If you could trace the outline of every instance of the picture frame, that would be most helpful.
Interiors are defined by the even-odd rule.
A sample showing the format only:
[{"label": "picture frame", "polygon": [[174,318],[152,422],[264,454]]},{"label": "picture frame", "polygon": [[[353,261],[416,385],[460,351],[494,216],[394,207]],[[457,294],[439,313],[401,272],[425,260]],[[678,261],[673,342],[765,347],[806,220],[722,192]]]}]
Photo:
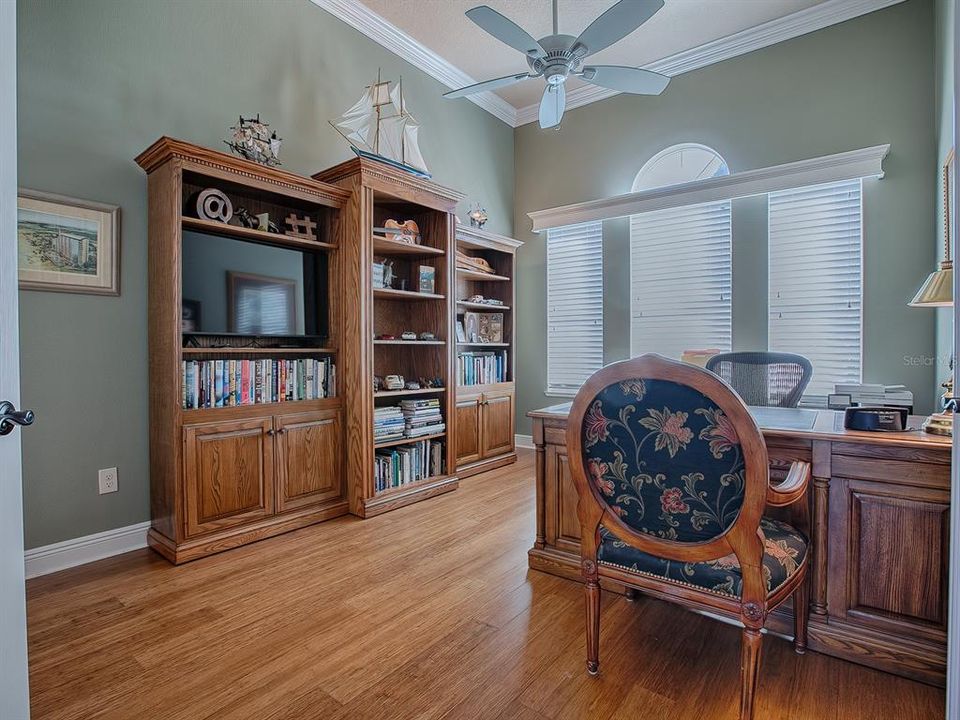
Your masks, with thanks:
[{"label": "picture frame", "polygon": [[419,265],[418,270],[418,290],[420,293],[435,294],[435,284],[436,270],[433,266],[425,265]]},{"label": "picture frame", "polygon": [[464,323],[460,320],[456,320],[456,338],[458,342],[462,343],[466,343],[466,336],[464,327]]},{"label": "picture frame", "polygon": [[119,206],[21,188],[18,192],[17,230],[19,287],[23,290],[118,296],[120,292],[120,210]]}]

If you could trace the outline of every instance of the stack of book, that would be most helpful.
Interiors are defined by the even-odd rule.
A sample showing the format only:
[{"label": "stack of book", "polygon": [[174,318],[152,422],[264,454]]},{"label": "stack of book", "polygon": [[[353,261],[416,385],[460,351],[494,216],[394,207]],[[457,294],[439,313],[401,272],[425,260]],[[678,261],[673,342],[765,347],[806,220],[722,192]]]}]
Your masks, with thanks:
[{"label": "stack of book", "polygon": [[335,396],[336,370],[331,357],[320,359],[307,358],[294,360],[274,359],[191,360],[182,362],[181,393],[182,408],[187,409],[213,408],[289,401],[310,400]]},{"label": "stack of book", "polygon": [[440,440],[424,440],[392,448],[377,451],[374,463],[374,485],[377,492],[405,485],[412,482],[443,474],[443,446]]},{"label": "stack of book", "polygon": [[914,399],[912,392],[903,385],[890,385],[863,383],[837,383],[835,387],[835,394],[830,396],[829,402],[830,407],[841,407],[845,405],[906,407],[909,412],[913,412]]},{"label": "stack of book", "polygon": [[374,443],[381,443],[404,438],[405,423],[404,416],[400,408],[396,406],[387,406],[374,408]]},{"label": "stack of book", "polygon": [[404,421],[404,428],[403,433],[405,437],[412,438],[438,434],[444,432],[445,426],[441,413],[439,399],[433,398],[429,399],[414,399],[401,401],[400,406]]},{"label": "stack of book", "polygon": [[458,385],[464,386],[503,382],[507,381],[507,352],[504,350],[499,352],[487,351],[460,352],[457,357],[457,371]]}]

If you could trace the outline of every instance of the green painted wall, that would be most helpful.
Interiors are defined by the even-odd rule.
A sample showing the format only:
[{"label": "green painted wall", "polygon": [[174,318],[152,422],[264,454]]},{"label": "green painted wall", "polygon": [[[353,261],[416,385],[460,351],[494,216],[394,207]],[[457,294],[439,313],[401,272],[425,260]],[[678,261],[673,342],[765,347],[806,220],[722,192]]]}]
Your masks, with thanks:
[{"label": "green painted wall", "polygon": [[[305,0],[282,0],[266,3],[243,0],[82,0],[22,0],[18,3],[19,185],[122,206],[122,296],[113,298],[33,292],[21,292],[22,404],[37,410],[37,424],[23,438],[26,548],[34,547],[148,520],[146,180],[132,159],[160,135],[169,135],[218,149],[237,115],[260,112],[284,137],[282,160],[286,169],[307,174],[349,158],[351,152],[326,123],[354,102],[381,67],[387,79],[403,75],[405,98],[422,123],[422,150],[438,182],[460,189],[488,208],[491,230],[510,233],[513,224],[514,131],[469,102],[442,100],[444,87]],[[120,492],[104,496],[97,495],[97,469],[118,466]]]},{"label": "green painted wall", "polygon": [[[932,0],[912,0],[881,11],[675,78],[660,98],[618,96],[568,113],[559,131],[543,131],[531,124],[516,130],[515,227],[519,238],[527,242],[519,253],[518,324],[518,433],[530,432],[526,411],[561,400],[544,395],[546,332],[544,239],[530,233],[529,211],[628,192],[638,169],[659,150],[679,142],[701,142],[721,152],[734,172],[886,143],[892,144],[884,180],[865,181],[864,314],[864,380],[906,383],[915,392],[919,412],[931,408],[935,372],[922,360],[935,354],[934,313],[905,306],[933,264],[935,174],[933,50],[934,13]],[[737,202],[733,216],[739,221],[734,242],[734,346],[755,347],[765,338],[766,264],[764,243],[765,203],[755,199]],[[624,221],[610,221],[615,237],[605,239],[604,269],[607,330],[605,358],[609,362],[628,355],[628,254]]]},{"label": "green painted wall", "polygon": [[[954,80],[954,15],[956,4],[955,0],[936,0],[935,12],[936,24],[935,50],[936,54],[936,132],[937,150],[935,171],[937,179],[937,192],[934,199],[937,221],[935,240],[936,258],[941,259],[944,253],[944,234],[942,194],[943,190],[941,169],[953,144]],[[933,311],[936,316],[936,346],[937,368],[934,380],[936,394],[943,392],[939,385],[949,374],[949,361],[953,347],[953,314],[950,309],[939,308]],[[952,256],[956,257],[956,246],[952,248]]]}]

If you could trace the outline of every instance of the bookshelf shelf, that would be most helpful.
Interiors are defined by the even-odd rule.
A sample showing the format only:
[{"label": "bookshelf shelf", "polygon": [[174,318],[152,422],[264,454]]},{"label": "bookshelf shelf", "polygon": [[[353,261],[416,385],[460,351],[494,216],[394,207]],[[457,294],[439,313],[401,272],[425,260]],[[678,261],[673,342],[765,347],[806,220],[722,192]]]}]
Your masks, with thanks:
[{"label": "bookshelf shelf", "polygon": [[209,348],[195,347],[183,347],[181,351],[184,358],[208,355],[216,355],[239,356],[243,355],[262,356],[336,354],[337,350],[331,347],[291,348],[250,348],[228,347]]},{"label": "bookshelf shelf", "polygon": [[[457,254],[485,261],[493,274],[484,273],[465,267],[456,269],[456,298],[465,298],[456,302],[457,323],[462,323],[463,336],[477,341],[485,336],[498,342],[457,342],[455,348],[457,369],[456,402],[457,443],[456,458],[458,476],[465,477],[514,462],[516,458],[514,434],[515,392],[515,325],[510,306],[515,305],[516,253],[522,242],[475,227],[456,227]],[[500,301],[503,305],[471,302],[465,299],[477,295]],[[495,382],[461,385],[459,381],[468,379],[503,380]],[[491,316],[500,315],[495,324]]]},{"label": "bookshelf shelf", "polygon": [[462,268],[457,268],[456,271],[458,277],[463,279],[486,282],[510,282],[512,278],[502,275],[490,274]]},{"label": "bookshelf shelf", "polygon": [[442,300],[446,297],[440,294],[424,293],[413,291],[388,288],[373,288],[373,294],[375,298],[406,300]]},{"label": "bookshelf shelf", "polygon": [[[342,236],[351,240],[342,245],[344,303],[351,312],[348,332],[338,338],[343,372],[337,374],[351,446],[347,458],[347,480],[352,514],[369,518],[458,488],[455,466],[456,440],[454,386],[455,269],[454,265],[455,209],[463,194],[366,158],[357,158],[312,175],[314,179],[339,185],[353,194],[339,222]],[[384,408],[401,405],[402,400],[430,400],[437,413],[437,427],[422,430],[434,434],[378,444],[374,435],[378,421],[391,413]],[[382,491],[390,464],[409,462],[404,446],[425,442],[432,445],[426,457],[431,477]],[[398,374],[408,379],[437,378],[445,387],[375,392],[372,378]],[[373,229],[385,227],[390,219],[399,223],[416,222],[424,244],[417,245],[387,239]],[[408,289],[372,287],[381,272],[375,265],[390,259],[391,276]],[[433,333],[436,341],[401,340],[402,333]],[[390,335],[394,340],[375,340],[376,335]],[[439,433],[439,421],[444,423],[444,432]],[[423,450],[412,447],[411,456]],[[432,292],[417,292],[422,287]]]},{"label": "bookshelf shelf", "polygon": [[[151,527],[147,535],[147,544],[175,565],[349,513],[349,492],[343,470],[346,463],[345,401],[339,397],[239,404],[200,408],[192,406],[216,397],[273,399],[287,373],[281,396],[313,397],[326,391],[321,382],[333,376],[332,361],[342,361],[345,315],[352,310],[341,303],[344,279],[340,223],[350,192],[310,178],[163,136],[135,159],[148,176],[148,271],[150,482]],[[304,292],[300,310],[317,328],[294,339],[275,337],[266,342],[245,334],[183,333],[184,298],[203,306],[204,332],[214,329],[212,320],[229,317],[219,300],[237,296],[213,280],[231,272],[238,276],[259,270],[258,258],[286,256],[292,250],[309,257],[312,288]],[[202,191],[212,188],[224,193],[235,207],[243,206],[253,215],[265,213],[279,225],[290,214],[308,218],[315,226],[317,241],[185,216]],[[234,245],[234,252],[216,252],[216,263],[200,264],[189,250],[196,246]],[[299,347],[223,347],[233,344],[293,344]],[[330,374],[318,376],[316,370],[328,360]],[[217,344],[221,347],[197,347],[193,344]],[[198,268],[209,272],[190,276]]]},{"label": "bookshelf shelf", "polygon": [[404,346],[441,346],[446,345],[446,342],[441,340],[429,341],[392,340],[374,340],[374,345],[386,345],[395,346],[399,345]]},{"label": "bookshelf shelf", "polygon": [[512,307],[504,305],[495,305],[483,303],[478,303],[461,300],[457,300],[457,305],[464,308],[479,310],[487,312],[493,312],[510,311]]},{"label": "bookshelf shelf", "polygon": [[381,391],[374,392],[374,398],[400,397],[404,397],[437,394],[446,392],[447,388],[442,388],[422,388],[418,390]]},{"label": "bookshelf shelf", "polygon": [[430,486],[436,483],[451,481],[452,475],[436,475],[419,480],[413,481],[397,487],[393,487],[382,490],[375,493],[375,497],[379,499],[381,498],[406,494],[404,493],[415,491],[424,486]]},{"label": "bookshelf shelf", "polygon": [[422,257],[441,256],[445,254],[444,250],[439,248],[423,245],[413,245],[399,241],[373,236],[373,252],[378,255],[395,256]]},{"label": "bookshelf shelf", "polygon": [[399,439],[374,444],[375,449],[382,449],[427,440],[439,439],[445,437],[447,433],[444,432],[411,438],[406,437]]},{"label": "bookshelf shelf", "polygon": [[185,229],[211,234],[251,240],[301,249],[318,250],[335,250],[337,246],[330,243],[308,240],[287,235],[267,232],[260,230],[231,225],[224,223],[188,217],[182,217],[182,224]]}]

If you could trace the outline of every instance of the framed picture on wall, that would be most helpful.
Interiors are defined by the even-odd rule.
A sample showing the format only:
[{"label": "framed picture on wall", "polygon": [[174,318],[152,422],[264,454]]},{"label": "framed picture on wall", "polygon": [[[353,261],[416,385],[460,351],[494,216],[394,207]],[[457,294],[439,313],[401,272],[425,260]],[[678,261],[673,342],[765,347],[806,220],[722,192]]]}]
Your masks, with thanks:
[{"label": "framed picture on wall", "polygon": [[119,295],[119,207],[30,190],[22,189],[18,193],[18,216],[17,225],[19,288],[30,290],[109,295]]}]

